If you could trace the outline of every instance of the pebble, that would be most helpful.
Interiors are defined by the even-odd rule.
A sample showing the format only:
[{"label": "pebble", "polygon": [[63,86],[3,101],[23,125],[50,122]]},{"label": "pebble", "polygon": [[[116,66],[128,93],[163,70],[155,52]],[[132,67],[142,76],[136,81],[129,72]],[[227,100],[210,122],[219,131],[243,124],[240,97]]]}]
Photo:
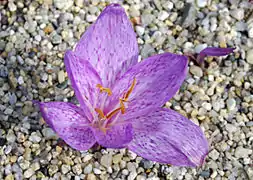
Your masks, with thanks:
[{"label": "pebble", "polygon": [[192,65],[190,68],[190,72],[194,75],[198,77],[202,77],[203,76],[203,72],[201,68],[198,66]]},{"label": "pebble", "polygon": [[96,176],[93,174],[88,174],[87,179],[88,180],[97,180]]},{"label": "pebble", "polygon": [[227,107],[229,111],[233,111],[234,110],[236,106],[236,102],[235,99],[231,98],[229,98],[226,102]]},{"label": "pebble", "polygon": [[101,174],[102,173],[100,169],[94,168],[93,171],[95,174]]},{"label": "pebble", "polygon": [[136,31],[136,32],[138,36],[142,36],[144,34],[145,30],[145,28],[141,26],[137,26],[135,27]]},{"label": "pebble", "polygon": [[58,81],[59,83],[63,83],[65,80],[65,74],[63,70],[62,70],[58,72]]},{"label": "pebble", "polygon": [[231,16],[238,20],[239,21],[241,21],[244,17],[244,9],[235,9],[230,11]]},{"label": "pebble", "polygon": [[215,149],[213,149],[210,153],[209,151],[209,155],[213,160],[217,160],[219,157],[219,152]]},{"label": "pebble", "polygon": [[33,169],[31,168],[27,169],[24,173],[24,178],[29,178],[35,173]]},{"label": "pebble", "polygon": [[159,20],[164,21],[169,17],[169,13],[165,11],[161,11],[160,13],[159,11],[158,18]]},{"label": "pebble", "polygon": [[47,140],[53,139],[54,140],[58,139],[58,137],[54,131],[50,128],[44,128],[43,130],[42,128],[42,133],[43,135],[46,139]]},{"label": "pebble", "polygon": [[70,8],[73,4],[73,0],[53,0],[54,4],[56,7],[56,8],[66,10]]},{"label": "pebble", "polygon": [[[247,51],[247,54],[246,59],[248,63],[253,65],[253,49],[251,49]],[[252,35],[252,37],[253,37],[253,36]]]},{"label": "pebble", "polygon": [[38,133],[34,132],[33,132],[29,138],[30,141],[35,143],[39,143],[41,141],[41,137],[36,134]]},{"label": "pebble", "polygon": [[68,165],[64,164],[61,166],[61,171],[63,174],[67,174],[71,169],[72,168]]},{"label": "pebble", "polygon": [[240,158],[245,158],[249,156],[250,154],[251,156],[253,151],[250,149],[244,148],[240,146],[236,148],[235,151],[235,157]]},{"label": "pebble", "polygon": [[202,8],[206,6],[208,2],[207,0],[196,0],[196,3],[198,7]]},{"label": "pebble", "polygon": [[88,164],[84,169],[84,174],[90,174],[92,171],[92,164]]},{"label": "pebble", "polygon": [[72,167],[73,171],[76,175],[80,175],[82,172],[82,168],[80,164],[78,164]]},{"label": "pebble", "polygon": [[137,173],[135,172],[130,172],[129,177],[128,175],[127,180],[133,180],[137,177]]},{"label": "pebble", "polygon": [[110,154],[105,154],[107,155],[103,155],[101,158],[101,162],[100,160],[101,165],[102,165],[107,168],[111,166],[112,164],[112,155]]}]

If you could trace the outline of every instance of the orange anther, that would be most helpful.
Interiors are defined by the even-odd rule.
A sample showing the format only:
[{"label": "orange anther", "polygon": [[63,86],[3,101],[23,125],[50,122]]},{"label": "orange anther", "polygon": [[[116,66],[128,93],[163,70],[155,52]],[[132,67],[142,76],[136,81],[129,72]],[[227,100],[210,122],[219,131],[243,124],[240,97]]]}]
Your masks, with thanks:
[{"label": "orange anther", "polygon": [[101,109],[95,108],[95,111],[100,115],[98,116],[102,119],[106,118],[106,117]]},{"label": "orange anther", "polygon": [[112,94],[112,92],[110,88],[106,88],[101,85],[102,84],[97,84],[96,87],[100,89],[100,93],[105,92],[109,95],[107,96],[111,96]]},{"label": "orange anther", "polygon": [[121,99],[120,97],[120,103],[121,113],[124,114],[125,112],[125,107],[124,102],[128,102],[124,99]]},{"label": "orange anther", "polygon": [[126,91],[126,95],[125,93],[123,99],[127,100],[132,92],[136,84],[136,79],[135,77],[131,85],[131,86],[127,92]]},{"label": "orange anther", "polygon": [[120,108],[118,108],[112,111],[107,115],[106,116],[107,119],[109,119],[114,115],[121,110],[121,106]]}]

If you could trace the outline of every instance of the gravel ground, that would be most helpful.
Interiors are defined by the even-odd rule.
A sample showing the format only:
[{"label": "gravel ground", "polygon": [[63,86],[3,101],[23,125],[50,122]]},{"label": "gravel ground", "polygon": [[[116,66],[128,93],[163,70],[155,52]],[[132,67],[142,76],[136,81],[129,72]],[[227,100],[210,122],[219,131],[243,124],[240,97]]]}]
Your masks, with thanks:
[{"label": "gravel ground", "polygon": [[95,147],[88,151],[81,152],[73,150],[57,138],[56,134],[44,123],[37,108],[33,107],[31,100],[36,99],[42,101],[66,101],[77,103],[70,85],[63,62],[64,51],[72,48],[90,23],[94,22],[101,11],[108,2],[96,0],[91,1],[77,0],[8,0],[1,0],[0,63],[0,179],[10,180],[17,179],[62,179],[85,179],[89,180],[102,179],[152,180],[161,179],[217,179],[242,180],[253,179],[253,50],[253,5],[246,0],[187,0],[187,2],[179,0],[133,0],[119,1],[125,8],[134,25],[137,35],[142,58],[166,51],[177,53],[197,53],[206,46],[227,47],[236,47],[235,54],[221,58],[207,58],[204,67],[200,68],[191,61],[188,76],[179,92],[166,106],[176,110],[201,126],[210,144],[210,152],[204,165],[199,168],[180,168],[148,161],[125,149],[118,150]]}]

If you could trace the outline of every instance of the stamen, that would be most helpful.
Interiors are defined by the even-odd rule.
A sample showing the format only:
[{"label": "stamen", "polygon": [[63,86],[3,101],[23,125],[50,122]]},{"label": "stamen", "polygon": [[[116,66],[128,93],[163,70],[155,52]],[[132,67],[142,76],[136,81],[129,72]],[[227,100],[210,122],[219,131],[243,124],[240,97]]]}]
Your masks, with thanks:
[{"label": "stamen", "polygon": [[107,96],[111,96],[112,94],[112,92],[110,88],[106,88],[101,85],[102,84],[97,84],[96,87],[99,88],[100,92],[100,93],[105,92],[109,95]]},{"label": "stamen", "polygon": [[109,119],[119,111],[121,110],[121,107],[118,108],[112,111],[107,115],[106,116],[107,119]]},{"label": "stamen", "polygon": [[99,115],[100,119],[105,119],[106,117],[101,109],[95,108],[95,110]]},{"label": "stamen", "polygon": [[127,92],[126,93],[125,95],[124,93],[123,99],[127,100],[132,92],[136,84],[136,79],[135,77],[131,85],[131,86]]},{"label": "stamen", "polygon": [[125,107],[124,102],[127,102],[127,100],[123,99],[120,98],[120,103],[121,113],[124,114],[125,112]]}]

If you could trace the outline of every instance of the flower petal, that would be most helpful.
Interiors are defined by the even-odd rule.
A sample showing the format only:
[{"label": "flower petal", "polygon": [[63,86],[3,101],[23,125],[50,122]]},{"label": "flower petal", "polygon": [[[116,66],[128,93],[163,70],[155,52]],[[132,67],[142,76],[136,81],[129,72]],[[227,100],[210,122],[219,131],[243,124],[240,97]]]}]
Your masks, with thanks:
[{"label": "flower petal", "polygon": [[116,124],[111,127],[106,132],[106,133],[103,132],[99,129],[92,128],[96,139],[99,144],[104,147],[109,148],[122,148],[124,147],[132,140],[133,136],[133,131],[131,123],[126,123],[122,124]]},{"label": "flower petal", "polygon": [[75,53],[83,59],[88,60],[93,66],[97,71],[102,79],[103,85],[106,87],[111,88],[115,81],[119,78],[125,73],[127,69],[137,63],[139,51],[135,33],[129,20],[124,10],[120,5],[116,4],[111,4],[105,8],[96,21],[85,33],[77,45],[75,49]]},{"label": "flower petal", "polygon": [[[94,108],[99,101],[101,94],[96,86],[97,84],[101,84],[102,83],[100,78],[97,72],[96,71],[89,62],[76,56],[72,51],[67,51],[65,54],[64,60],[67,72],[71,82],[73,88],[81,106],[88,114],[88,109],[90,110],[94,109]],[[86,115],[91,118],[92,117],[87,115],[89,114]]]},{"label": "flower petal", "polygon": [[178,166],[201,166],[208,152],[208,143],[203,133],[199,127],[189,120],[183,116],[172,110],[168,109],[159,108],[154,112],[142,117],[137,118],[132,122],[134,130],[134,136],[132,141],[128,144],[128,148],[132,151],[141,156],[145,158],[150,160],[155,161],[162,163],[166,163]]},{"label": "flower petal", "polygon": [[82,109],[70,103],[60,102],[49,102],[47,103],[38,103],[42,114],[42,116],[47,123],[65,142],[73,148],[79,150],[87,150],[92,147],[92,145],[96,142],[93,133],[90,128],[89,123],[90,123],[86,116],[83,113]]},{"label": "flower petal", "polygon": [[126,93],[129,88],[135,79],[137,84],[134,87],[132,92],[129,97],[128,102],[125,103],[126,107],[126,111],[124,119],[129,119],[133,118],[137,116],[143,115],[163,105],[177,92],[186,76],[187,72],[187,66],[188,62],[185,56],[169,53],[165,53],[150,57],[134,66],[128,71],[124,75],[118,82],[113,90],[113,94],[111,100],[110,105],[106,107],[113,108],[118,104],[119,98],[123,97],[123,94]]},{"label": "flower petal", "polygon": [[204,49],[199,53],[199,54],[197,58],[197,62],[201,64],[202,63],[203,63],[205,57],[208,56],[223,56],[227,55],[234,52],[232,51],[236,48],[224,48],[212,47],[208,47]]}]

